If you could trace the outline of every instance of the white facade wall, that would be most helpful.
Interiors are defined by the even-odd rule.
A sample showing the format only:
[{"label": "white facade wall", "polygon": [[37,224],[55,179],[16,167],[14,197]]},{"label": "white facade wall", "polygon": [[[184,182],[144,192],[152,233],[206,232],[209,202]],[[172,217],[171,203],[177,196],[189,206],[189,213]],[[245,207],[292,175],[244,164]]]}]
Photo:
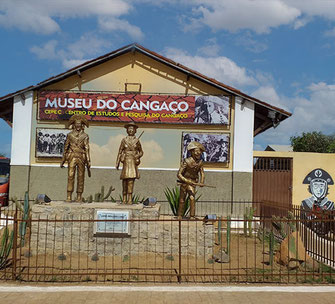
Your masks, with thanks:
[{"label": "white facade wall", "polygon": [[252,102],[244,100],[242,103],[242,98],[236,96],[235,101],[234,141],[233,167],[233,171],[238,172],[253,172],[253,144],[254,118],[254,110],[255,106]]},{"label": "white facade wall", "polygon": [[[233,160],[233,171],[238,172],[253,172],[253,145],[254,113],[254,103],[247,101],[242,102],[242,98],[236,96],[235,101],[234,139],[233,146],[234,151]],[[32,121],[33,97],[33,91],[25,92],[25,100],[22,95],[14,96],[13,117],[11,165],[30,165],[30,153]]]},{"label": "white facade wall", "polygon": [[11,155],[11,165],[30,165],[30,152],[31,138],[32,120],[33,98],[33,91],[29,91],[24,94],[20,95],[14,97],[13,114],[12,134]]}]

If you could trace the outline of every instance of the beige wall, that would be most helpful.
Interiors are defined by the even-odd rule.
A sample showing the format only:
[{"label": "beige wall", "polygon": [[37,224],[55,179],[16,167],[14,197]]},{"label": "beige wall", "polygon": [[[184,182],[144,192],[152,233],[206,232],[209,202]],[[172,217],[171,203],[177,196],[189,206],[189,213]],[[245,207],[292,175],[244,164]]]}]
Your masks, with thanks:
[{"label": "beige wall", "polygon": [[[30,177],[29,190],[31,200],[36,198],[37,194],[46,194],[53,200],[66,200],[67,169],[62,169],[58,167],[32,166],[29,170],[29,166],[11,166],[11,175],[15,179],[10,188],[10,197],[23,198],[24,192],[28,190],[27,184],[28,176]],[[205,172],[205,182],[210,185],[216,186],[216,189],[210,188],[204,188],[198,189],[199,196],[201,193],[201,201],[251,201],[252,185],[252,173],[226,172]],[[175,187],[177,178],[177,170],[140,170],[141,178],[135,182],[134,194],[138,194],[142,197],[155,197],[159,200],[166,200],[164,193],[165,187]],[[117,199],[122,191],[122,185],[119,177],[121,172],[114,169],[92,169],[92,178],[85,177],[85,181],[84,198],[99,192],[103,185],[106,191],[112,184],[116,190],[113,193]]]},{"label": "beige wall", "polygon": [[124,92],[125,88],[125,83],[142,83],[142,93],[181,94],[199,95],[204,94],[222,94],[223,91],[205,83],[197,80],[191,77],[187,81],[187,75],[154,60],[137,52],[133,54],[128,53],[102,64],[85,71],[81,71],[81,78],[77,75],[73,76],[49,86],[45,89],[64,90],[87,90]]},{"label": "beige wall", "polygon": [[[225,94],[225,92],[191,77],[187,79],[186,75],[139,53],[132,54],[128,53],[86,71],[81,72],[81,77],[76,75],[44,88],[48,90],[86,90],[124,93],[126,83],[142,83],[142,94],[185,94],[192,95],[204,94],[211,95]],[[205,164],[207,170],[232,170],[233,158],[234,126],[234,97],[232,97],[230,119],[230,125],[224,126],[194,125],[168,124],[138,124],[140,129],[145,131],[141,141],[146,141],[148,147],[152,139],[149,135],[154,132],[158,138],[168,138],[169,142],[165,142],[168,152],[155,163],[142,161],[141,168],[164,168],[177,169],[180,163],[181,145],[182,132],[223,132],[230,135],[230,152],[229,163]],[[90,135],[90,141],[92,145],[92,166],[114,167],[118,147],[113,148],[107,147],[110,151],[97,146],[101,141],[98,137],[109,136],[108,133],[119,139],[121,135],[126,136],[122,123],[110,122],[90,122],[90,128],[86,131]],[[33,118],[31,154],[30,164],[59,164],[60,159],[39,159],[35,157],[36,128],[66,128],[66,121],[38,121],[37,93],[35,93],[33,109]],[[153,160],[153,157],[148,157],[151,152],[147,148],[147,160]],[[104,151],[104,156],[100,154]],[[102,163],[101,161],[107,159]]]},{"label": "beige wall", "polygon": [[[292,198],[292,205],[300,205],[302,201],[306,198],[311,196],[308,190],[308,185],[303,183],[304,178],[314,169],[320,168],[328,172],[333,179],[335,178],[335,154],[323,153],[292,152],[283,152],[261,151],[254,151],[254,157],[288,157],[293,159]],[[335,201],[335,186],[330,184],[328,198],[333,201]]]}]

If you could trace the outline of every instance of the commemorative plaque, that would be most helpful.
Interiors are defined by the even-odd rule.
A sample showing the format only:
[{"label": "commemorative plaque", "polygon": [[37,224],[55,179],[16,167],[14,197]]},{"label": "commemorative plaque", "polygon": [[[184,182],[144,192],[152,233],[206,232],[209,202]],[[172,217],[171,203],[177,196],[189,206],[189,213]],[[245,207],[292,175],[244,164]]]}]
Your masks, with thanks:
[{"label": "commemorative plaque", "polygon": [[111,237],[117,236],[122,237],[126,237],[130,236],[130,232],[129,217],[130,219],[129,211],[115,210],[95,210],[95,219],[96,221],[94,227],[94,233],[96,236]]}]

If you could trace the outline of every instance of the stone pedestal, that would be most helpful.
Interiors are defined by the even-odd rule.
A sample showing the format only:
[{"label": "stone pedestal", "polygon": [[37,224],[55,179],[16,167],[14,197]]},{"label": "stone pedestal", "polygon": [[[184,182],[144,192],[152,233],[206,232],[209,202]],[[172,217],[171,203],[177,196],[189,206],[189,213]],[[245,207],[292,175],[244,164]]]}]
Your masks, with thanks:
[{"label": "stone pedestal", "polygon": [[[177,255],[179,251],[179,228],[181,228],[181,254],[186,255],[195,255],[200,256],[211,255],[214,243],[214,230],[213,225],[205,225],[200,221],[182,221],[180,227],[178,220],[170,216],[160,217],[160,205],[158,204],[153,207],[146,207],[141,204],[135,205],[123,205],[112,203],[97,203],[85,204],[61,202],[53,202],[49,205],[33,205],[32,210],[31,243],[31,253],[36,254],[51,254],[55,256],[62,254],[69,255],[106,256],[138,256],[149,253],[155,255]],[[97,210],[129,211],[129,234],[123,235],[106,234],[102,235],[95,234],[95,215]]]},{"label": "stone pedestal", "polygon": [[108,202],[78,203],[70,202],[72,203],[61,201],[52,201],[49,205],[43,204],[40,205],[38,204],[33,205],[32,210],[32,214],[33,218],[38,219],[47,219],[51,220],[55,219],[74,220],[93,220],[96,210],[122,210],[130,212],[130,219],[158,219],[160,214],[160,206],[161,205],[157,204],[153,207],[146,207],[142,204],[135,204],[131,205],[125,204],[120,204]]}]

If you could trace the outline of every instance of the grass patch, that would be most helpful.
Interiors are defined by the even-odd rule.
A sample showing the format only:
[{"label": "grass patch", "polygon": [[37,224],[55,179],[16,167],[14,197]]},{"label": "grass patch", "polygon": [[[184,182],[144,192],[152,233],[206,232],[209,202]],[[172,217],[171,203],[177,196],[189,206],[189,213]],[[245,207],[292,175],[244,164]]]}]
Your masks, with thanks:
[{"label": "grass patch", "polygon": [[174,261],[174,259],[173,255],[168,255],[167,254],[166,259],[170,261]]}]

